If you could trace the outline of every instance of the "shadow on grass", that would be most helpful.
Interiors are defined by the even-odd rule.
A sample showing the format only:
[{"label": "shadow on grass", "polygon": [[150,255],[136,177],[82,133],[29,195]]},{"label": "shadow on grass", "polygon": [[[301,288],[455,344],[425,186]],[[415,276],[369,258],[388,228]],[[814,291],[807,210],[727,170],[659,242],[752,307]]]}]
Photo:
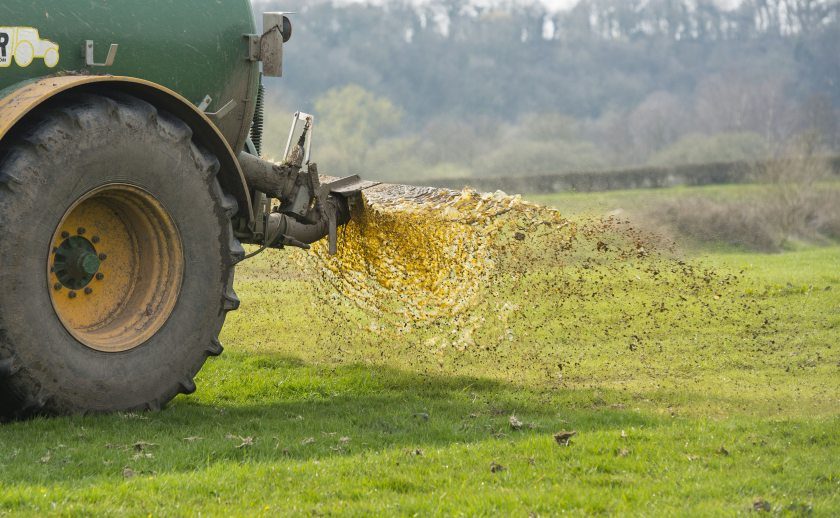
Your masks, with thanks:
[{"label": "shadow on grass", "polygon": [[[425,375],[377,366],[332,366],[307,364],[288,357],[234,353],[210,362],[199,378],[199,390],[195,395],[176,399],[165,411],[155,414],[126,414],[39,419],[0,426],[0,485],[68,483],[81,479],[121,478],[126,468],[138,473],[166,474],[191,471],[230,461],[241,463],[295,462],[385,451],[412,451],[496,440],[514,442],[540,437],[551,442],[554,432],[573,429],[581,433],[637,427],[656,428],[669,420],[625,409],[619,403],[611,406],[603,391],[567,390],[537,391],[484,379]],[[511,424],[512,414],[523,425],[517,430]]]}]

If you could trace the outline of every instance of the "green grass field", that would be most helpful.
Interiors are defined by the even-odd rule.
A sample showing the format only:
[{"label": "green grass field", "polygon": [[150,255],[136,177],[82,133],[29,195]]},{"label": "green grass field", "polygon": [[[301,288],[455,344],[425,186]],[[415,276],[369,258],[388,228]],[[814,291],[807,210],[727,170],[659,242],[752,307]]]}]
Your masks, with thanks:
[{"label": "green grass field", "polygon": [[[840,514],[840,245],[770,255],[714,252],[687,259],[691,273],[680,258],[641,267],[632,260],[621,268],[584,261],[580,267],[535,261],[497,277],[475,309],[482,322],[476,325],[468,347],[442,346],[438,340],[454,331],[432,327],[402,328],[396,320],[368,314],[328,293],[310,275],[299,275],[286,252],[267,253],[239,268],[237,290],[244,303],[224,329],[225,355],[210,361],[198,377],[198,393],[177,399],[162,413],[44,419],[0,426],[0,515],[142,515],[146,516],[361,515],[731,515],[763,512],[786,516],[835,516]],[[639,198],[641,192],[576,199],[575,211]],[[568,445],[557,443],[555,433],[576,431]],[[580,194],[543,200],[559,205]]]},{"label": "green grass field", "polygon": [[[714,185],[694,187],[684,186],[669,188],[639,189],[596,192],[569,192],[549,194],[534,194],[526,196],[530,200],[559,208],[565,213],[576,214],[599,214],[616,210],[638,210],[659,202],[677,200],[695,197],[701,197],[713,200],[749,202],[762,197],[766,197],[768,193],[768,185],[759,183]],[[832,192],[840,190],[840,183],[836,180],[828,180],[816,184],[813,191],[822,192]]]}]

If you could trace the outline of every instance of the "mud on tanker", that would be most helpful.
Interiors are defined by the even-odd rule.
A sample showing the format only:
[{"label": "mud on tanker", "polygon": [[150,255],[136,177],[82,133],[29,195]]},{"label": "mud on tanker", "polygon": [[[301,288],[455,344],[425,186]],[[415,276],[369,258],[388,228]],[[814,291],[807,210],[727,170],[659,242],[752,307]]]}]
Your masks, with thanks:
[{"label": "mud on tanker", "polygon": [[312,116],[296,113],[282,164],[261,160],[263,78],[282,75],[283,45],[292,37],[291,21],[282,13],[266,13],[259,31],[248,0],[164,0],[91,2],[78,0],[5,1],[0,5],[0,368],[0,419],[75,413],[158,409],[178,394],[195,391],[194,377],[208,357],[223,352],[218,337],[227,313],[240,306],[233,288],[234,266],[246,257],[242,244],[258,244],[260,249],[303,247],[325,238],[335,252],[337,228],[346,223],[359,192],[372,185],[355,177],[325,181],[310,158]]}]

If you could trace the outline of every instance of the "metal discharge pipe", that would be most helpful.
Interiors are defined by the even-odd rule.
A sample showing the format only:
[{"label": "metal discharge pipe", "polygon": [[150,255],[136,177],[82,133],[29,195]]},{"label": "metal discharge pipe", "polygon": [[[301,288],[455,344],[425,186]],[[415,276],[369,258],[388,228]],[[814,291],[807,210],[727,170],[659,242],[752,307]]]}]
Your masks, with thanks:
[{"label": "metal discharge pipe", "polygon": [[[269,215],[266,225],[266,235],[271,236],[288,236],[304,244],[309,245],[329,236],[332,231],[339,226],[347,224],[350,220],[350,212],[347,200],[340,196],[331,195],[326,202],[328,206],[322,212],[322,217],[314,223],[309,224],[298,221],[288,215],[279,213],[273,213]],[[330,213],[334,215],[335,219],[331,221]]]},{"label": "metal discharge pipe", "polygon": [[244,175],[249,187],[265,193],[274,198],[283,199],[284,191],[290,184],[294,185],[294,178],[300,175],[299,168],[274,163],[260,158],[246,152],[242,152],[237,156]]},{"label": "metal discharge pipe", "polygon": [[[239,155],[239,161],[248,185],[253,188],[281,201],[280,212],[269,213],[265,220],[265,235],[274,241],[268,246],[288,244],[296,246],[309,245],[329,236],[331,251],[334,252],[336,229],[350,221],[350,212],[347,197],[355,193],[350,192],[346,194],[332,193],[329,185],[321,186],[315,165],[310,166],[310,171],[302,172],[301,168],[286,164],[275,164],[244,152]],[[313,204],[312,200],[318,200],[317,204]]]}]

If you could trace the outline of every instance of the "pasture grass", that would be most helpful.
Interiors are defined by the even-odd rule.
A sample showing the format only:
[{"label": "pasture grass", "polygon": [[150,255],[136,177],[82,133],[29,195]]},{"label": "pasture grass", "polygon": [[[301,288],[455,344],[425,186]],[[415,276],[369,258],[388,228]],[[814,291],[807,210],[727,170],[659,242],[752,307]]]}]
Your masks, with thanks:
[{"label": "pasture grass", "polygon": [[695,253],[733,251],[772,252],[789,251],[816,245],[822,246],[840,241],[840,183],[834,178],[820,181],[778,182],[737,185],[717,185],[660,189],[643,189],[594,193],[576,193],[572,192],[529,196],[537,201],[559,208],[566,216],[573,214],[598,217],[607,214],[630,219],[637,225],[679,242],[680,246]]},{"label": "pasture grass", "polygon": [[[547,516],[560,515],[734,515],[755,512],[786,516],[836,516],[840,510],[840,246],[776,254],[718,253],[704,255],[702,267],[737,275],[737,282],[710,289],[716,295],[697,308],[653,317],[642,330],[615,306],[642,309],[668,297],[639,277],[598,280],[596,286],[638,286],[601,297],[581,293],[562,308],[547,302],[550,281],[564,273],[540,263],[516,285],[498,287],[509,307],[521,307],[521,317],[476,332],[474,350],[424,350],[433,329],[383,331],[381,322],[324,293],[281,252],[269,252],[239,268],[237,287],[243,307],[230,317],[222,336],[226,353],[208,363],[197,379],[198,393],[178,398],[161,413],[39,419],[0,426],[0,515],[130,515],[157,516],[390,515]],[[553,435],[576,431],[567,446]],[[482,307],[491,321],[496,306]]]},{"label": "pasture grass", "polygon": [[[618,190],[598,192],[565,192],[545,194],[527,194],[529,200],[558,208],[566,215],[598,215],[615,211],[624,211],[637,212],[656,204],[696,197],[706,198],[715,201],[738,201],[746,203],[754,203],[766,197],[775,187],[760,183],[750,183],[746,184],[728,184],[697,186],[680,186],[668,188],[653,188]],[[812,188],[816,192],[836,192],[840,187],[840,181],[829,179],[818,183]]]}]

